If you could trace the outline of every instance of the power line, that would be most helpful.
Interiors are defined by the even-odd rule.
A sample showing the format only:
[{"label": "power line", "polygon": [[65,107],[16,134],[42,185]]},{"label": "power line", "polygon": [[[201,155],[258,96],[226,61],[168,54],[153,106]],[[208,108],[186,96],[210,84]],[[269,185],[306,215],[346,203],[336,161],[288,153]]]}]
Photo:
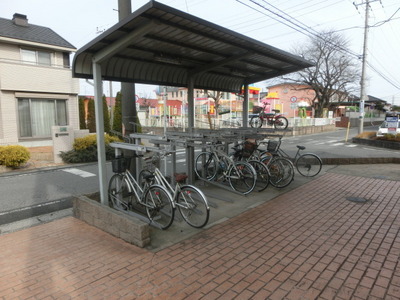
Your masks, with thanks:
[{"label": "power line", "polygon": [[[306,35],[308,37],[315,37],[324,41],[328,43],[332,43],[326,39],[318,32],[307,25],[299,21],[295,18],[278,9],[282,13],[287,15],[291,18],[289,19],[274,11],[266,7],[254,0],[247,0],[253,3],[267,11],[286,21],[286,23],[276,18],[266,14],[245,3],[240,0],[235,0],[250,8],[271,18],[272,18],[278,22],[295,30],[302,34]],[[333,45],[340,50],[359,59],[360,55],[350,50],[345,48],[338,45]],[[295,22],[301,23],[297,25]],[[261,0],[264,1],[266,4],[265,0]],[[271,5],[272,6],[276,8],[275,6]]]}]

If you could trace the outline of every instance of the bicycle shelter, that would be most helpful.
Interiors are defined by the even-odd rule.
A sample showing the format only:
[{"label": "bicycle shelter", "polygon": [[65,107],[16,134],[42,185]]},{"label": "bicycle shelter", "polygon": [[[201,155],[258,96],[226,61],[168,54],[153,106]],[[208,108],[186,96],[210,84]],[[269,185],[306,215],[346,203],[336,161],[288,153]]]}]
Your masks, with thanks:
[{"label": "bicycle shelter", "polygon": [[[249,84],[300,70],[312,66],[308,61],[258,41],[155,1],[150,1],[81,48],[75,54],[72,68],[74,77],[94,79],[95,95],[96,132],[104,132],[104,126],[102,104],[102,80],[174,86],[188,88],[188,132],[191,136],[195,134],[194,101],[194,88],[240,93],[244,86],[243,123],[247,127],[248,88]],[[104,147],[98,147],[99,179],[101,203],[107,204],[107,189]],[[187,151],[189,164],[193,164],[193,149],[189,146]],[[104,135],[97,134],[97,145],[104,145]]]}]

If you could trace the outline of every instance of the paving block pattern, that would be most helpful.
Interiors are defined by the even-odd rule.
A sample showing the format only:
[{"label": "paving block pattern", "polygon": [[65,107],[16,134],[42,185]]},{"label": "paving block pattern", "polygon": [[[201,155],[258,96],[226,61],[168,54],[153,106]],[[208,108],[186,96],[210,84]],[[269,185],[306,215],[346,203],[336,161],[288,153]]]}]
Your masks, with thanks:
[{"label": "paving block pattern", "polygon": [[[0,236],[0,299],[280,299],[399,299],[400,291],[400,215],[400,181],[386,180],[329,173],[227,221],[202,231],[194,237],[156,252],[151,252],[124,242],[75,218],[70,217],[10,234]],[[354,203],[354,198],[362,200]]]}]

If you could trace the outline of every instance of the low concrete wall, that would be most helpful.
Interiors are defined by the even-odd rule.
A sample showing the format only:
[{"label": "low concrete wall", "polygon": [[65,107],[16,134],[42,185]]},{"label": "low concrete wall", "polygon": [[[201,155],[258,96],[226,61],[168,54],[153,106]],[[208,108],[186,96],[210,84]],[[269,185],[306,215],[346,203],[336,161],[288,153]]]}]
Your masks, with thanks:
[{"label": "low concrete wall", "polygon": [[73,199],[73,216],[87,223],[127,242],[140,247],[144,247],[150,244],[150,230],[149,225],[142,221],[106,206],[102,205],[99,203],[84,196],[78,196]]},{"label": "low concrete wall", "polygon": [[[334,131],[336,130],[336,126],[333,124],[331,125],[322,125],[312,126],[296,127],[292,129],[289,129],[289,133],[290,131],[293,136],[301,135],[305,135],[317,133]],[[289,136],[290,134],[290,133],[288,134]]]},{"label": "low concrete wall", "polygon": [[383,148],[390,149],[400,150],[400,142],[391,141],[385,140],[375,140],[359,138],[352,138],[352,142],[358,144],[366,145],[375,147],[379,147]]},{"label": "low concrete wall", "polygon": [[[304,135],[323,132],[327,132],[336,130],[336,126],[333,124],[329,125],[323,125],[295,127],[296,128],[288,128],[284,133],[284,135],[288,136],[297,135]],[[143,133],[150,133],[158,135],[163,135],[163,128],[157,127],[142,127]],[[168,131],[172,131],[172,129],[168,129]],[[180,131],[182,130],[178,130],[176,131]]]}]

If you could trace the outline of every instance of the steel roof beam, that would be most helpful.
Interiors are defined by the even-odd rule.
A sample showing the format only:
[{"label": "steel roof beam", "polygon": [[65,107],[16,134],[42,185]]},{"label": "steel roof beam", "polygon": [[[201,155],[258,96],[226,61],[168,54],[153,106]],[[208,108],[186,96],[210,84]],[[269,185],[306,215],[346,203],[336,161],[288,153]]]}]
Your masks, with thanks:
[{"label": "steel roof beam", "polygon": [[[165,20],[158,17],[157,19],[157,23],[166,25],[169,27],[177,28],[177,29],[210,39],[220,43],[223,43],[229,46],[233,46],[243,50],[248,50],[249,47],[235,42],[231,39],[224,40],[221,36],[217,36],[210,34],[208,34],[202,31],[198,30],[182,25],[177,24],[170,21]],[[287,53],[284,55],[277,53],[280,50],[272,48],[266,53],[253,48],[252,51],[256,54],[263,56],[267,56],[274,59],[288,63],[293,63],[295,60],[297,64],[300,62],[298,57],[292,59],[291,56]],[[243,37],[239,34],[235,34],[229,33],[230,37],[232,37],[243,40]],[[153,20],[155,16],[144,14],[143,13],[143,17]],[[260,47],[265,47],[265,45],[263,46]]]},{"label": "steel roof beam", "polygon": [[133,40],[139,37],[143,36],[150,31],[155,29],[154,28],[158,23],[152,20],[139,28],[131,32],[122,38],[108,45],[104,48],[94,54],[92,60],[96,63],[100,63],[116,54],[120,51],[125,48],[130,44],[131,44]]},{"label": "steel roof beam", "polygon": [[209,71],[219,67],[224,66],[230,63],[235,61],[249,56],[253,54],[252,52],[247,52],[231,56],[221,60],[201,66],[196,68],[191,71],[191,74],[195,75]]}]

